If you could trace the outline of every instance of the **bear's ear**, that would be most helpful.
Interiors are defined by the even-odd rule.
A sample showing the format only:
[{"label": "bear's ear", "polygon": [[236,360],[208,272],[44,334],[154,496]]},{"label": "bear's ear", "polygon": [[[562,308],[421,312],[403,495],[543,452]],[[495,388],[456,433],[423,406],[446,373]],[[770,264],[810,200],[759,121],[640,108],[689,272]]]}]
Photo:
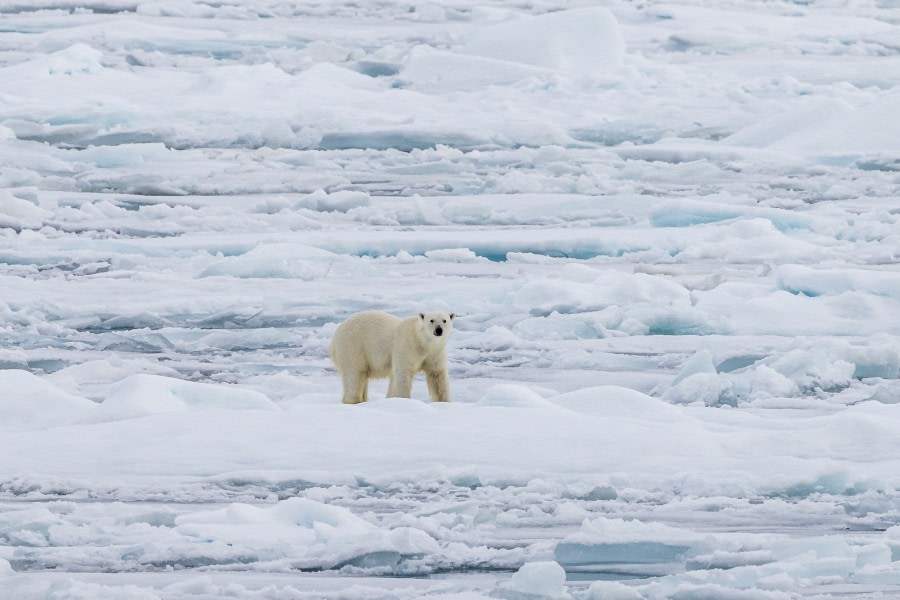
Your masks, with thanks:
[{"label": "bear's ear", "polygon": [[449,317],[451,321],[454,319],[455,315],[455,313],[450,313]]},{"label": "bear's ear", "polygon": [[425,319],[425,317],[424,313],[419,313],[419,317],[423,320]]}]

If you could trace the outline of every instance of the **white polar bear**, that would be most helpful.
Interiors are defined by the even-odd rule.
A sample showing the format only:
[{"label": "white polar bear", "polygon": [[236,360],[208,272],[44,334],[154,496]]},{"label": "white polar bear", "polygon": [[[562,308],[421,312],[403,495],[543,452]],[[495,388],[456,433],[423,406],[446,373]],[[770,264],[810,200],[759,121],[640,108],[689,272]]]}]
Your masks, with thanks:
[{"label": "white polar bear", "polygon": [[368,380],[374,378],[391,378],[387,396],[409,398],[411,394],[413,378],[419,371],[424,371],[431,400],[435,402],[450,402],[449,380],[446,363],[446,347],[455,314],[440,312],[421,313],[416,316],[402,319],[380,311],[364,311],[351,316],[337,328],[329,348],[329,355],[343,381],[343,403],[355,404],[367,401]]}]

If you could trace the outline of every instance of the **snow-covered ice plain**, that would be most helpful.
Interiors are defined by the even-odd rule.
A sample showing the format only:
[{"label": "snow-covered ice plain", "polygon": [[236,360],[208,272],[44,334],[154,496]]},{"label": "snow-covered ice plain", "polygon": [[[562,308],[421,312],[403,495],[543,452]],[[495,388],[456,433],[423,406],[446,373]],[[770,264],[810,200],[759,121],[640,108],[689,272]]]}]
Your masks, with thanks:
[{"label": "snow-covered ice plain", "polygon": [[[795,598],[900,598],[900,7],[894,0],[628,0],[375,1],[2,0],[0,8],[0,592],[2,598],[253,599],[500,598],[784,600]],[[409,315],[425,309],[458,313],[449,353],[454,403],[432,406],[420,377],[411,399],[384,399],[387,381],[373,383],[371,403],[344,407],[326,349],[338,322],[362,308]]]}]

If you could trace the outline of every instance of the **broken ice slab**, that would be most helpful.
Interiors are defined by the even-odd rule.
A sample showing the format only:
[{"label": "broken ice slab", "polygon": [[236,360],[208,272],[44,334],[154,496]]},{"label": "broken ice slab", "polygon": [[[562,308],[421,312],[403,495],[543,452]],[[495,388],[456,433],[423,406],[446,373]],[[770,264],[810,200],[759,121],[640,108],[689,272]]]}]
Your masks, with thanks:
[{"label": "broken ice slab", "polygon": [[683,562],[685,556],[690,549],[689,546],[650,541],[638,542],[616,542],[591,544],[564,542],[558,544],[554,552],[555,560],[565,566],[607,565],[614,564],[644,564],[677,563]]},{"label": "broken ice slab", "polygon": [[158,353],[168,350],[174,349],[174,347],[168,339],[161,335],[155,334],[148,336],[141,340],[137,339],[132,339],[120,334],[112,333],[106,333],[98,337],[93,349],[100,351],[132,352],[141,353]]},{"label": "broken ice slab", "polygon": [[571,534],[558,543],[554,551],[554,559],[569,570],[576,571],[607,572],[612,571],[633,574],[643,573],[658,574],[682,570],[685,562],[705,546],[704,536],[691,531],[672,527],[658,523],[647,523],[636,520],[610,519],[602,517],[594,520],[586,519],[578,532]]},{"label": "broken ice slab", "polygon": [[148,313],[140,313],[133,315],[121,315],[109,318],[104,321],[96,328],[106,330],[122,330],[145,329],[158,329],[173,325],[172,322],[164,318]]}]

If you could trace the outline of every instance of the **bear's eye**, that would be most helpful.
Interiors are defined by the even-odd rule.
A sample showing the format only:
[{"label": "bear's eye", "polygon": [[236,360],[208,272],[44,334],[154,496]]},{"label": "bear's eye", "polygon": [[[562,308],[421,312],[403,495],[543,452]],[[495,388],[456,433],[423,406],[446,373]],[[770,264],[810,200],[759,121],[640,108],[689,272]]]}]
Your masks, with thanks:
[{"label": "bear's eye", "polygon": [[434,321],[432,318],[430,322],[431,322],[433,325]]},{"label": "bear's eye", "polygon": [[445,318],[442,322],[445,324],[446,323],[446,319]]}]

